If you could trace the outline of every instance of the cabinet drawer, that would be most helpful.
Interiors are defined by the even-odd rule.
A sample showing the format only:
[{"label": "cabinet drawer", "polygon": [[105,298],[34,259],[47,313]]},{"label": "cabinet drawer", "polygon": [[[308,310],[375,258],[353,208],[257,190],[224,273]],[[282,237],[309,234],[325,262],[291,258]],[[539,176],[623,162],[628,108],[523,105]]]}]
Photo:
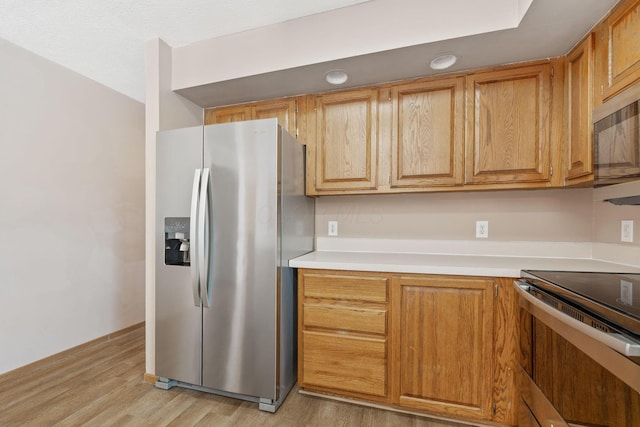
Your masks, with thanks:
[{"label": "cabinet drawer", "polygon": [[384,303],[388,301],[387,288],[388,279],[386,277],[341,275],[313,274],[304,274],[304,297],[333,299],[344,300],[355,300],[359,301]]},{"label": "cabinet drawer", "polygon": [[303,335],[303,357],[304,371],[303,386],[315,386],[385,397],[387,393],[387,380],[386,339],[379,339],[352,337],[305,331]]},{"label": "cabinet drawer", "polygon": [[309,326],[350,331],[385,335],[387,332],[387,311],[383,309],[352,307],[347,307],[338,305],[305,303],[303,309],[304,323],[305,327]]}]

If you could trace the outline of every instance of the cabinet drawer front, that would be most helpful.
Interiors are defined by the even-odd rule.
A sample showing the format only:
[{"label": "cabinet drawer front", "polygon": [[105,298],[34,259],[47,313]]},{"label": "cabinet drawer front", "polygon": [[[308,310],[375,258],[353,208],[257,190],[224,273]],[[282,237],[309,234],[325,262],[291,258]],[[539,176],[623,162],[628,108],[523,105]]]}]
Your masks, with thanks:
[{"label": "cabinet drawer front", "polygon": [[340,336],[341,335],[326,334],[304,331],[303,336],[303,343],[304,353],[303,357],[304,371],[303,386],[314,385],[322,387],[378,396],[387,396],[387,377],[386,340]]},{"label": "cabinet drawer front", "polygon": [[304,274],[304,297],[362,301],[371,302],[387,302],[388,298],[387,293],[387,287],[388,279],[384,277],[360,276],[313,274]]},{"label": "cabinet drawer front", "polygon": [[305,303],[303,313],[305,326],[311,326],[324,328],[385,335],[387,332],[387,314],[386,310],[380,309],[348,307],[326,304],[309,304]]}]

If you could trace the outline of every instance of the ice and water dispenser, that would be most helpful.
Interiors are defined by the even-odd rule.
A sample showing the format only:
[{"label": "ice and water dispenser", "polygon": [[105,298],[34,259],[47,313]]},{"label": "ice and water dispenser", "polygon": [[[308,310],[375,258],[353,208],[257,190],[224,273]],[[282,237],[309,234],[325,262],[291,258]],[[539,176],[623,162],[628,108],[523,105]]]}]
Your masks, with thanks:
[{"label": "ice and water dispenser", "polygon": [[164,223],[165,255],[165,265],[190,266],[190,237],[189,233],[190,227],[190,217],[166,217]]}]

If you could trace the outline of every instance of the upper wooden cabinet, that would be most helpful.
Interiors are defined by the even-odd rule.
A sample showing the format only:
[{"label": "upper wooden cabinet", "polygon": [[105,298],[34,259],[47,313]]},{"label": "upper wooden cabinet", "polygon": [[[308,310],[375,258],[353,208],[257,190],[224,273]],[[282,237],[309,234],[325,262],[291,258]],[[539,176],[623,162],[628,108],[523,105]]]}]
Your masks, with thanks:
[{"label": "upper wooden cabinet", "polygon": [[240,105],[238,106],[220,107],[216,108],[206,109],[205,112],[204,124],[207,125],[212,124],[233,122],[249,120],[252,120],[251,106],[247,105]]},{"label": "upper wooden cabinet", "polygon": [[392,91],[391,175],[390,182],[391,188],[442,186],[451,186],[463,184],[464,174],[464,77],[454,77],[393,86]]},{"label": "upper wooden cabinet", "polygon": [[[313,98],[313,110],[315,114],[315,189],[320,192],[324,190],[368,190],[375,189],[377,184],[377,171],[378,147],[377,143],[378,121],[377,101],[378,89],[364,89],[317,96]],[[314,126],[312,121],[308,126]]]},{"label": "upper wooden cabinet", "polygon": [[610,15],[597,29],[596,47],[598,63],[599,100],[604,101],[640,79],[640,2],[636,0],[622,0],[615,8]]},{"label": "upper wooden cabinet", "polygon": [[[562,110],[564,64],[556,59],[489,69],[466,75],[454,74],[359,89],[210,109],[205,112],[205,124],[272,117],[277,117],[280,123],[307,146],[306,183],[307,195],[359,194],[489,189],[550,187],[562,185]],[[588,175],[593,161],[587,156],[591,149],[583,147],[582,122],[571,121],[569,131],[579,130],[568,155],[574,165],[571,177]],[[571,99],[581,106],[571,109],[580,113],[583,121],[584,106],[582,71],[586,66],[578,56],[571,64],[571,85]]]},{"label": "upper wooden cabinet", "polygon": [[204,125],[212,124],[232,122],[248,120],[272,118],[277,118],[279,124],[291,134],[295,136],[297,132],[296,121],[296,110],[297,100],[294,98],[284,98],[286,99],[273,100],[233,106],[205,109]]},{"label": "upper wooden cabinet", "polygon": [[467,76],[467,126],[466,149],[466,184],[546,183],[551,181],[552,170],[551,125],[552,97],[552,67],[550,63],[483,72]]},{"label": "upper wooden cabinet", "polygon": [[592,117],[593,103],[592,91],[594,62],[593,53],[594,36],[592,32],[584,40],[567,55],[565,66],[564,148],[564,174],[567,185],[571,185],[593,181],[594,154]]}]

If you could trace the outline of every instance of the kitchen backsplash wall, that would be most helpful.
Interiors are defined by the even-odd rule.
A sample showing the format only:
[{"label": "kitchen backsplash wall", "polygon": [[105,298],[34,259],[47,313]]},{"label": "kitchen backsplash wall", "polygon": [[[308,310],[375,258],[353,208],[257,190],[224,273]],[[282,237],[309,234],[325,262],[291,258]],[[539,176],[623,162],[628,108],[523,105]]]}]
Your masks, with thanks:
[{"label": "kitchen backsplash wall", "polygon": [[[443,240],[475,240],[476,221],[488,221],[488,240],[507,241],[593,242],[593,214],[592,189],[547,189],[526,191],[430,193],[363,196],[347,196],[319,197],[316,202],[316,237],[328,236],[328,221],[338,221],[338,237]],[[601,216],[601,221],[608,223],[608,217]]]},{"label": "kitchen backsplash wall", "polygon": [[[640,246],[640,206],[618,206],[605,202],[594,202],[594,241],[599,243],[618,244],[624,246]],[[621,220],[633,220],[633,243],[625,243],[621,242]]]}]

